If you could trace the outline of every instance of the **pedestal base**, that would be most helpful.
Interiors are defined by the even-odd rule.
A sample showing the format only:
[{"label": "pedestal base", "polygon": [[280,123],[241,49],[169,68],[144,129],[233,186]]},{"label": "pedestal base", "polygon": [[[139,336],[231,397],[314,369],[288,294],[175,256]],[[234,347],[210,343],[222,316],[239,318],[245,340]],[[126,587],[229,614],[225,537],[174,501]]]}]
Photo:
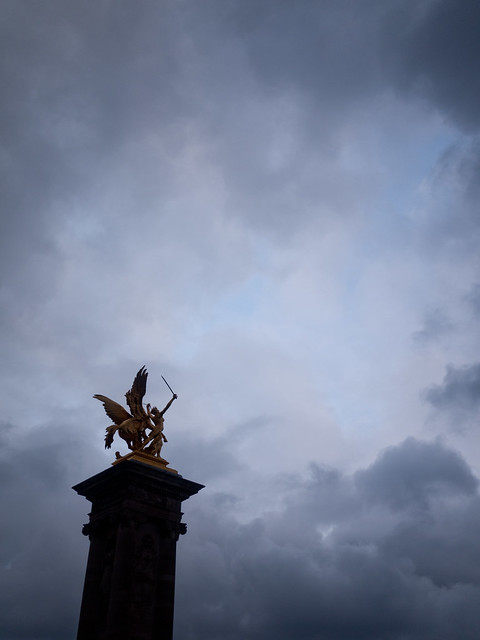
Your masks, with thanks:
[{"label": "pedestal base", "polygon": [[134,460],[157,467],[165,471],[172,473],[178,474],[178,471],[174,469],[168,467],[169,462],[162,458],[161,457],[153,456],[142,451],[135,451],[130,453],[123,456],[118,456],[114,462],[112,462],[112,466],[116,465],[124,461],[129,460]]},{"label": "pedestal base", "polygon": [[73,487],[76,492],[93,502],[89,523],[84,526],[83,533],[89,536],[90,545],[77,640],[171,640],[173,626],[176,544],[178,537],[186,532],[186,526],[182,521],[181,502],[198,492],[203,486],[185,479],[175,471],[139,459],[138,453],[118,462],[112,467]]}]

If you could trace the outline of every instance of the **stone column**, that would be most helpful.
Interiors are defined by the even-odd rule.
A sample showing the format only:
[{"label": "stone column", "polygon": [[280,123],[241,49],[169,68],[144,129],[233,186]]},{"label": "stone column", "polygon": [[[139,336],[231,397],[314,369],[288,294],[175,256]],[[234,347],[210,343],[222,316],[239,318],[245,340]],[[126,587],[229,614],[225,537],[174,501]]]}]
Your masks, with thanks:
[{"label": "stone column", "polygon": [[181,502],[199,491],[204,486],[185,479],[176,473],[161,466],[136,459],[135,455],[73,487],[76,492],[92,502],[89,524],[84,525],[83,533],[89,536],[90,543],[77,640],[172,640],[174,606],[176,545],[179,535],[186,533],[186,526],[182,521]]}]

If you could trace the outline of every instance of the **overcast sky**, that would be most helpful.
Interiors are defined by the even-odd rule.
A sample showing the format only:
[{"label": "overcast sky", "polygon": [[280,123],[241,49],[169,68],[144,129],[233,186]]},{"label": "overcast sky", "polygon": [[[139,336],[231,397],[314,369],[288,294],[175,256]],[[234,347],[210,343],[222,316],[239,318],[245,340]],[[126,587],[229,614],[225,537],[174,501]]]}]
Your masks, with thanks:
[{"label": "overcast sky", "polygon": [[102,448],[107,421],[95,392],[121,401],[142,364],[150,371],[146,401],[163,407],[170,397],[163,374],[179,396],[167,414],[165,456],[183,476],[207,487],[183,505],[189,532],[178,543],[176,640],[474,640],[480,623],[480,338],[479,212],[480,190],[480,4],[472,0],[44,0],[0,0],[2,229],[1,234],[1,455],[0,640],[74,640],[89,542],[81,533],[90,505],[70,487],[110,466],[115,454]]}]

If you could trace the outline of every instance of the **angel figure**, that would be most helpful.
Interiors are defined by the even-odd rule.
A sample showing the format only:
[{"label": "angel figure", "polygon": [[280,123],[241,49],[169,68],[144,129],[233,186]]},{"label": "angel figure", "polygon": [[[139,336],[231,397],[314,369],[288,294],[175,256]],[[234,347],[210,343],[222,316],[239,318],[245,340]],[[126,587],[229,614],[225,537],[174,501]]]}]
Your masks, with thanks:
[{"label": "angel figure", "polygon": [[[131,414],[119,404],[105,396],[98,394],[92,396],[102,402],[107,416],[115,423],[106,428],[105,448],[110,448],[116,432],[127,443],[129,450],[138,451],[144,450],[146,444],[151,443],[151,447],[156,444],[155,439],[158,428],[157,422],[160,418],[162,422],[160,434],[163,430],[163,415],[176,397],[176,393],[161,413],[157,408],[155,415],[147,404],[148,413],[144,410],[142,401],[146,391],[146,385],[148,374],[144,365],[137,373],[131,388],[125,395],[127,404],[130,409]],[[146,436],[146,428],[151,431],[150,436]],[[162,432],[162,444],[165,439]]]}]

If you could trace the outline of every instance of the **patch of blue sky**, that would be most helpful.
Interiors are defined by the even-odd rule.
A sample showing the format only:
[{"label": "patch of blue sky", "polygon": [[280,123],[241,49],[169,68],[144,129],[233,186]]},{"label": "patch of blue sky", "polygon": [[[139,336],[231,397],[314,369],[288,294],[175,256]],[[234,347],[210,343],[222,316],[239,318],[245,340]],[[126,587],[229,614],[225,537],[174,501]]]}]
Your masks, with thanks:
[{"label": "patch of blue sky", "polygon": [[254,273],[241,284],[231,289],[228,293],[216,300],[214,304],[206,310],[205,309],[196,317],[189,320],[187,334],[184,334],[174,356],[185,363],[195,355],[205,336],[217,333],[223,333],[228,330],[237,329],[245,332],[252,323],[256,324],[255,319],[259,314],[271,286],[269,276],[258,273]]},{"label": "patch of blue sky", "polygon": [[214,313],[211,320],[211,326],[216,327],[231,326],[250,318],[257,314],[265,298],[269,285],[270,276],[257,273],[253,274],[238,287],[231,291],[226,295],[216,304]]},{"label": "patch of blue sky", "polygon": [[365,215],[363,225],[356,230],[357,236],[352,244],[352,248],[348,262],[345,266],[345,291],[348,296],[353,293],[362,274],[363,268],[370,268],[373,261],[392,257],[398,251],[404,252],[412,240],[417,223],[415,213],[421,193],[422,184],[434,175],[439,162],[446,151],[458,139],[451,130],[441,130],[429,139],[428,143],[424,140],[414,147],[409,147],[408,151],[402,155],[402,170],[394,171],[394,167],[388,167],[392,174],[387,176],[376,201]]},{"label": "patch of blue sky", "polygon": [[378,357],[378,354],[370,354],[368,342],[363,348],[344,338],[345,326],[338,328],[337,336],[332,330],[330,337],[337,343],[332,345],[331,349],[325,348],[321,355],[313,349],[310,364],[312,383],[317,389],[335,423],[343,433],[374,435],[384,427],[388,418],[388,401],[390,371],[379,373],[380,367],[385,364],[385,360]]},{"label": "patch of blue sky", "polygon": [[409,216],[412,210],[412,206],[418,195],[418,190],[422,183],[432,175],[439,161],[447,149],[457,142],[458,136],[455,132],[449,129],[444,129],[439,131],[427,141],[420,139],[419,144],[411,147],[406,154],[401,154],[402,162],[401,171],[396,172],[387,180],[379,201],[377,212],[376,221],[380,222],[394,216]]}]

